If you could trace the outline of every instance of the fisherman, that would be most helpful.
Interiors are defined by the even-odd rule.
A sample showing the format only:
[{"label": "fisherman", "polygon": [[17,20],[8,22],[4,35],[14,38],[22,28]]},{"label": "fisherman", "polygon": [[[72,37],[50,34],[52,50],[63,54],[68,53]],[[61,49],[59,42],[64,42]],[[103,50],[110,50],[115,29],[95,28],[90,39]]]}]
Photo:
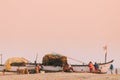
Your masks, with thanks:
[{"label": "fisherman", "polygon": [[70,72],[70,71],[74,72],[73,67],[71,65],[67,64],[63,66],[64,73],[65,72]]},{"label": "fisherman", "polygon": [[73,72],[74,72],[73,68],[69,63],[69,70]]},{"label": "fisherman", "polygon": [[20,74],[20,67],[18,66],[17,70],[17,74]]},{"label": "fisherman", "polygon": [[95,62],[94,66],[95,70],[95,72],[98,72],[99,70],[99,65]]},{"label": "fisherman", "polygon": [[68,72],[69,65],[68,64],[64,64],[66,65],[63,65],[63,68],[64,72]]},{"label": "fisherman", "polygon": [[5,71],[7,70],[3,69],[3,75],[5,75]]},{"label": "fisherman", "polygon": [[90,60],[89,65],[90,72],[93,72],[94,66],[92,62]]},{"label": "fisherman", "polygon": [[113,70],[114,68],[112,63],[110,66],[111,75],[112,73],[113,75]]},{"label": "fisherman", "polygon": [[40,72],[42,68],[41,69],[41,64],[39,64],[38,63],[37,68],[38,66],[39,74]]},{"label": "fisherman", "polygon": [[35,67],[35,71],[36,73],[40,73],[41,67],[38,63]]},{"label": "fisherman", "polygon": [[28,68],[25,68],[24,70],[24,74],[29,74],[29,72]]}]

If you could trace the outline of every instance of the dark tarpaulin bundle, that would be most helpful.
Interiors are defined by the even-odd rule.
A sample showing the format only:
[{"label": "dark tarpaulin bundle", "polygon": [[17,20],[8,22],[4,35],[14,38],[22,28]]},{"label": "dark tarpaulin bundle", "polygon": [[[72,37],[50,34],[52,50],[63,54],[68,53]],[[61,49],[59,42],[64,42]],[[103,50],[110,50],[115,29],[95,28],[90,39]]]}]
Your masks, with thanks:
[{"label": "dark tarpaulin bundle", "polygon": [[66,64],[67,64],[67,58],[68,57],[57,54],[48,54],[44,56],[42,62],[43,65],[56,66],[62,66]]}]

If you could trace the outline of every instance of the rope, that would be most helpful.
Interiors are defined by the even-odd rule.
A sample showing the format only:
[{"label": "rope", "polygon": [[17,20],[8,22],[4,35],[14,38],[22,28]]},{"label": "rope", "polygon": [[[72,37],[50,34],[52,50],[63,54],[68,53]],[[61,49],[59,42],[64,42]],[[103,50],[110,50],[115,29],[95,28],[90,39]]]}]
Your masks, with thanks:
[{"label": "rope", "polygon": [[[68,58],[75,61],[79,62],[83,64],[84,63],[85,64],[87,64],[83,62],[73,58],[67,56],[67,58]],[[60,55],[65,56],[65,55],[54,52],[55,53]]]},{"label": "rope", "polygon": [[85,63],[76,59],[70,58],[72,57],[66,57],[77,62],[83,63]]}]

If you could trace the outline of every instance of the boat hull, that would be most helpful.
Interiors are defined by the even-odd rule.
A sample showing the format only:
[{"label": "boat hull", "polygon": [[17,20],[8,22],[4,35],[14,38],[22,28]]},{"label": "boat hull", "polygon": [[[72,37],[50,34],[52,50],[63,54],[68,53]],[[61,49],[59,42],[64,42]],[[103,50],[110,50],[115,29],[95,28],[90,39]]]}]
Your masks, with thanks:
[{"label": "boat hull", "polygon": [[[63,71],[63,67],[59,66],[47,66],[41,65],[42,67],[42,71],[49,72],[58,72]],[[72,69],[73,67],[74,72],[82,72],[80,73],[84,72],[88,72],[89,73],[90,72],[89,67],[88,65],[71,65]],[[109,69],[110,65],[113,61],[112,59],[111,61],[110,61],[106,63],[99,63],[99,69],[100,71],[96,73],[107,73]],[[31,64],[27,65],[23,67],[21,65],[20,69],[23,69],[28,68],[31,72],[31,70],[35,70],[35,65],[34,64]],[[17,68],[17,66],[12,66],[10,70],[8,71],[17,71],[18,66]],[[4,68],[4,66],[1,66],[1,72]]]},{"label": "boat hull", "polygon": [[[89,67],[88,65],[71,65],[72,69],[73,67],[74,72],[88,72],[89,73],[90,72]],[[42,70],[46,72],[56,72],[63,71],[63,67],[57,66],[42,66]],[[110,61],[106,63],[99,63],[99,72],[96,73],[103,73],[103,74],[108,72],[110,65],[113,61],[114,60]],[[94,70],[93,71],[94,73]]]},{"label": "boat hull", "polygon": [[46,72],[58,72],[63,71],[63,68],[59,66],[42,66],[42,70]]},{"label": "boat hull", "polygon": [[[113,61],[114,60],[110,61],[106,63],[99,63],[99,71],[96,73],[107,73],[109,69],[110,65]],[[90,72],[89,67],[88,65],[71,65],[74,71],[77,72]],[[93,72],[95,72],[95,69],[93,69]]]}]

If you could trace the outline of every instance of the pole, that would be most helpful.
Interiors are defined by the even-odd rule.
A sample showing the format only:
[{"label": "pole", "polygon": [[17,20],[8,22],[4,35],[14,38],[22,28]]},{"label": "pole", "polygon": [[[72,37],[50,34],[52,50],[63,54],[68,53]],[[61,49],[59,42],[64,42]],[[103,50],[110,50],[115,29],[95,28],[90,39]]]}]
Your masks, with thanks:
[{"label": "pole", "polygon": [[105,64],[107,61],[107,50],[105,53]]},{"label": "pole", "polygon": [[37,64],[38,53],[36,54],[35,65]]},{"label": "pole", "polygon": [[107,46],[106,44],[103,48],[105,52],[105,64],[107,61]]},{"label": "pole", "polygon": [[[73,60],[84,64],[84,62],[78,60],[67,56],[67,58],[72,59]],[[57,54],[64,56],[65,56],[65,55],[58,53]],[[54,53],[56,53],[55,51]]]},{"label": "pole", "polygon": [[2,54],[0,54],[1,58],[1,66],[2,64]]}]

